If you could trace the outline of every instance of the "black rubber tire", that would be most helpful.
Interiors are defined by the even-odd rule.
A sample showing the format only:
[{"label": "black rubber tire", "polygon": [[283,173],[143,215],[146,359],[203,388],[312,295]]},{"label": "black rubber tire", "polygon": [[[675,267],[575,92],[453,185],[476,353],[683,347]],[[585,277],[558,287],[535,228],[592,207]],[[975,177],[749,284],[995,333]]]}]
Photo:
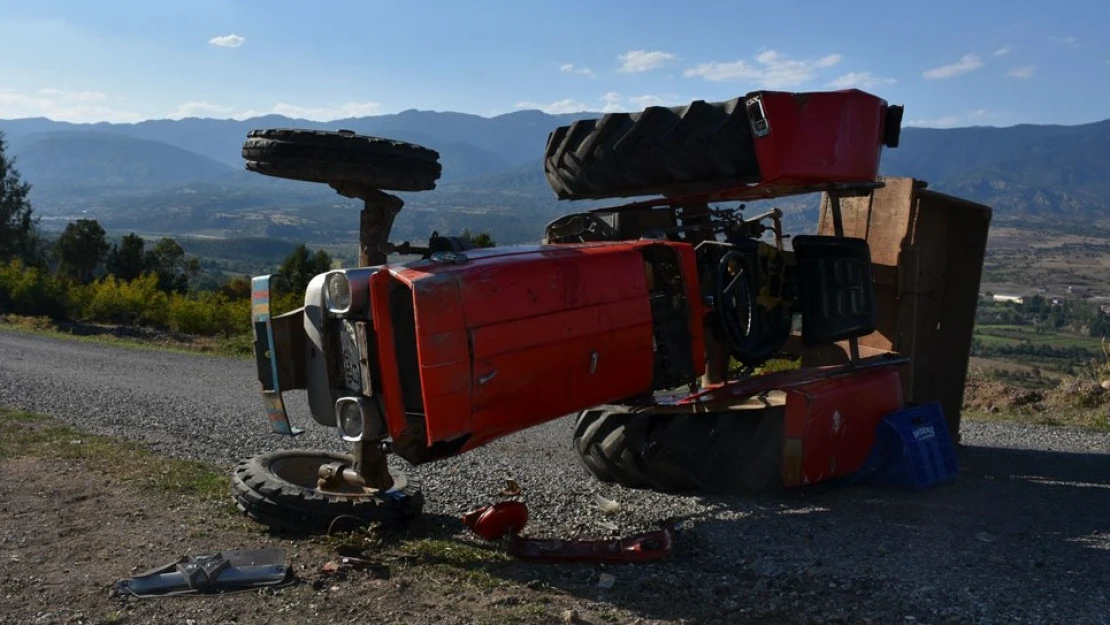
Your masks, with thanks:
[{"label": "black rubber tire", "polygon": [[598,199],[647,195],[689,193],[759,181],[759,172],[750,127],[742,97],[711,104],[700,100],[678,107],[650,107],[639,113],[609,113],[598,119],[580,120],[568,126],[559,127],[548,136],[543,169],[549,184],[560,199]]},{"label": "black rubber tire", "polygon": [[574,427],[574,446],[584,467],[598,480],[633,488],[644,488],[666,492],[696,491],[706,493],[767,492],[781,488],[781,462],[784,438],[784,411],[781,406],[732,412],[683,415],[657,414],[637,414],[619,406],[604,406],[579,413]]},{"label": "black rubber tire", "polygon": [[300,129],[263,129],[250,131],[242,148],[242,156],[246,161],[246,169],[269,176],[313,182],[356,184],[378,189],[397,191],[418,191],[434,189],[442,171],[438,152],[419,145],[377,137],[354,134],[348,131],[324,131]]},{"label": "black rubber tire", "polygon": [[231,480],[232,494],[241,511],[254,520],[281,531],[308,534],[323,533],[336,528],[346,529],[371,523],[405,523],[422,513],[424,498],[420,485],[402,474],[394,473],[395,486],[386,492],[362,491],[349,487],[334,491],[321,491],[315,487],[316,471],[320,465],[333,462],[353,463],[351,455],[321,450],[279,450],[258,455],[241,461],[234,469]]}]

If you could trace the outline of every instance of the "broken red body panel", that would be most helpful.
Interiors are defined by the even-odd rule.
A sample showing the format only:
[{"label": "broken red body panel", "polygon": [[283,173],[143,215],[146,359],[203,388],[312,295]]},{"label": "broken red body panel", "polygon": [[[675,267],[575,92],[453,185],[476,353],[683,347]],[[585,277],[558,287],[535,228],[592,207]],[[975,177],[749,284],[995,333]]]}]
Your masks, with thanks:
[{"label": "broken red body panel", "polygon": [[902,385],[898,371],[888,366],[801,384],[787,390],[782,473],[784,486],[793,487],[846,477],[854,473],[862,466],[875,442],[877,427],[883,418],[903,407]]},{"label": "broken red body panel", "polygon": [[663,559],[671,555],[674,541],[673,531],[670,527],[620,539],[584,540],[568,541],[560,540],[531,539],[513,535],[508,550],[511,555],[524,560],[558,562],[634,563]]},{"label": "broken red body panel", "polygon": [[465,514],[462,518],[465,525],[474,532],[486,540],[493,541],[503,538],[508,535],[515,535],[522,531],[527,523],[529,514],[526,504],[516,501],[509,501],[481,507]]}]

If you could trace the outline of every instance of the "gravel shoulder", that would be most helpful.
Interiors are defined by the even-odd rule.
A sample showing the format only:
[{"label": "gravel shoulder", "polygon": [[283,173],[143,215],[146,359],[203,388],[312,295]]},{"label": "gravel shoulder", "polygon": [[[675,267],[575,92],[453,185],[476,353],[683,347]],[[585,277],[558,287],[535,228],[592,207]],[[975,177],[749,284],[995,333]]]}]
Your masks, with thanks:
[{"label": "gravel shoulder", "polygon": [[[661,520],[679,520],[681,532],[673,559],[648,566],[539,566],[507,561],[488,572],[520,586],[535,581],[564,593],[583,614],[603,614],[607,607],[618,609],[607,620],[641,617],[646,622],[743,623],[1110,623],[1110,434],[1007,423],[966,423],[959,455],[962,470],[958,483],[921,493],[819,486],[768,498],[668,496],[593,482],[570,450],[570,421],[562,419],[507,438],[464,456],[428,466],[405,469],[424,483],[429,518],[442,520],[453,541],[477,541],[448,521],[466,510],[492,501],[508,477],[520,483],[532,514],[525,533],[540,537],[608,537],[654,528]],[[289,397],[291,415],[309,431],[296,441],[269,435],[250,361],[133,349],[33,336],[0,329],[0,406],[47,414],[88,432],[140,440],[162,454],[206,460],[227,467],[239,459],[269,449],[293,447],[343,448],[332,432],[311,422],[302,396]],[[593,499],[598,493],[621,504],[617,514],[602,515]],[[170,541],[155,562],[133,562],[144,568],[179,555]],[[0,522],[6,526],[15,519],[14,504],[0,508]],[[611,589],[597,587],[603,572],[616,577]]]}]

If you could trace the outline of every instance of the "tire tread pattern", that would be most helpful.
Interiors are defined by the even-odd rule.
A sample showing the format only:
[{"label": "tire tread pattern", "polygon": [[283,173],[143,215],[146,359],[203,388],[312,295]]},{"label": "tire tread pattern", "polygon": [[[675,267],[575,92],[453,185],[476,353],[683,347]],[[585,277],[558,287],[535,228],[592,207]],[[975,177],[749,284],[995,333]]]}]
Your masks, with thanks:
[{"label": "tire tread pattern", "polygon": [[599,199],[660,194],[702,183],[708,186],[735,185],[758,181],[759,172],[750,128],[742,98],[710,103],[700,100],[678,107],[649,107],[638,113],[609,113],[597,119],[578,120],[549,134],[545,152],[544,171],[549,184],[560,199]]},{"label": "tire tread pattern", "polygon": [[313,182],[357,184],[378,189],[398,191],[418,191],[434,189],[442,171],[438,152],[419,145],[384,138],[340,132],[294,129],[264,129],[250,131],[242,147],[246,170],[270,176]]},{"label": "tire tread pattern", "polygon": [[269,465],[278,460],[309,455],[319,457],[322,463],[336,461],[351,463],[353,459],[349,455],[319,450],[279,450],[258,455],[241,461],[234,469],[231,476],[231,493],[240,510],[252,519],[278,530],[300,533],[315,533],[327,531],[335,519],[341,517],[353,517],[362,522],[405,522],[420,514],[423,508],[424,497],[419,484],[407,477],[402,487],[384,493],[362,494],[329,494],[288,482],[274,474]]},{"label": "tire tread pattern", "polygon": [[585,469],[602,482],[613,482],[632,488],[643,488],[665,492],[697,491],[707,493],[742,492],[764,492],[781,487],[781,461],[784,431],[783,411],[782,407],[721,413],[680,415],[662,414],[639,414],[618,406],[605,406],[579,413],[575,423],[573,444]]}]

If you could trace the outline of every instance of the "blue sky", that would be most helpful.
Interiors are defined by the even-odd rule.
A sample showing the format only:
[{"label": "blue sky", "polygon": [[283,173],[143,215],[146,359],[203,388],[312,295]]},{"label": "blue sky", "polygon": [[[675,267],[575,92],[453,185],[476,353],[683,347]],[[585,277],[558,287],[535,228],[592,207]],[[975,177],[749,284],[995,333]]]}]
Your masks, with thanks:
[{"label": "blue sky", "polygon": [[759,89],[814,90],[859,87],[906,107],[907,124],[939,127],[1028,123],[1081,123],[1110,118],[1110,3],[1099,1],[836,2],[642,1],[381,1],[193,0],[185,2],[102,0],[0,0],[0,119],[39,116],[71,121],[129,121],[190,116],[238,119],[270,112],[321,120],[422,109],[494,115],[532,107],[551,112],[637,110],[649,104],[677,105],[697,99],[722,100]]}]

